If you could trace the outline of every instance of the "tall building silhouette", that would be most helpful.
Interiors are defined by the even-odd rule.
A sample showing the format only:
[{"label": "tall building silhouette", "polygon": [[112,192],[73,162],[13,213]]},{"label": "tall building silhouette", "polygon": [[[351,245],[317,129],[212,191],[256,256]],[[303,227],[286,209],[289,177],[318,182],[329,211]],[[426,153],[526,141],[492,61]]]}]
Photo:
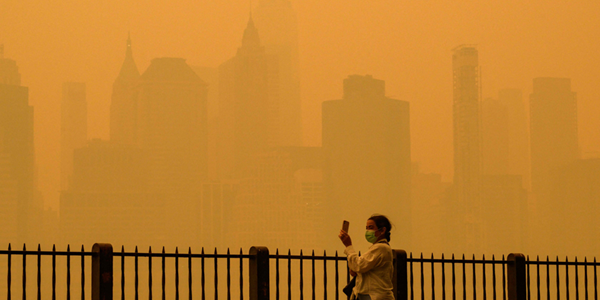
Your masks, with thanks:
[{"label": "tall building silhouette", "polygon": [[527,127],[521,93],[519,90],[501,90],[498,99],[487,98],[482,103],[481,123],[482,139],[482,164],[481,193],[483,224],[483,246],[482,251],[512,251],[512,249],[523,251],[525,245],[527,228],[527,193],[524,187],[523,178],[526,174],[527,167],[522,166],[526,161],[527,151],[526,147]]},{"label": "tall building silhouette", "polygon": [[15,60],[4,58],[4,45],[0,43],[0,84],[16,86],[21,86],[21,75],[19,72],[18,67]]},{"label": "tall building silhouette", "polygon": [[206,176],[206,145],[207,141],[206,122],[206,85],[187,64],[183,58],[155,58],[151,63],[147,70],[142,74],[135,92],[137,107],[136,143],[145,153],[149,163],[150,185],[156,191],[186,191],[198,185]]},{"label": "tall building silhouette", "polygon": [[509,132],[509,118],[508,107],[503,103],[496,99],[488,98],[482,102],[481,124],[482,138],[482,173],[488,175],[504,175],[509,174],[510,155],[509,154],[510,137]]},{"label": "tall building silhouette", "polygon": [[480,78],[478,58],[478,52],[474,45],[462,45],[453,49],[453,118],[454,128],[453,132],[454,140],[454,182],[453,187],[454,211],[450,212],[458,220],[462,237],[454,239],[466,249],[479,249],[483,237],[481,204],[481,165],[480,98]]},{"label": "tall building silhouette", "polygon": [[[331,226],[339,227],[343,219],[358,223],[355,228],[362,228],[363,224],[372,213],[387,214],[396,225],[395,234],[403,248],[410,244],[411,220],[410,213],[411,163],[409,102],[392,99],[385,96],[385,82],[369,76],[352,75],[344,80],[344,91],[342,99],[322,102],[322,141],[324,157],[323,181],[330,213]],[[358,206],[365,203],[366,207]],[[355,204],[348,207],[348,203]]]},{"label": "tall building silhouette", "polygon": [[140,77],[140,74],[133,58],[131,42],[130,36],[128,36],[127,42],[125,59],[122,65],[118,76],[113,84],[113,87],[110,110],[110,138],[113,142],[125,144],[135,144],[135,139],[137,110],[135,99],[133,96],[135,87]]},{"label": "tall building silhouette", "polygon": [[87,108],[85,83],[73,82],[64,82],[63,87],[61,105],[61,131],[60,133],[61,139],[60,166],[61,164],[60,174],[61,190],[67,190],[73,169],[73,151],[86,145],[87,141]]},{"label": "tall building silhouette", "polygon": [[261,40],[265,48],[266,53],[275,57],[278,70],[277,80],[277,84],[270,88],[270,97],[277,100],[277,106],[280,113],[278,128],[279,146],[302,146],[302,128],[300,82],[299,72],[298,29],[296,14],[289,0],[260,0],[254,12],[256,25],[261,33]]},{"label": "tall building silhouette", "polygon": [[276,76],[276,66],[272,56],[267,55],[261,43],[258,32],[251,17],[244,32],[241,46],[238,50],[236,56],[222,64],[219,68],[219,116],[220,138],[218,142],[220,178],[238,178],[246,176],[250,173],[251,168],[256,167],[257,155],[279,144],[277,133],[279,113],[276,101],[270,97],[269,89],[271,84],[277,84],[272,78]]},{"label": "tall building silhouette", "polygon": [[33,107],[28,105],[28,88],[20,85],[20,75],[15,61],[3,57],[3,46],[0,46],[0,208],[0,239],[7,241],[26,241],[29,237],[33,221],[32,212],[34,208],[34,178]]},{"label": "tall building silhouette", "polygon": [[533,92],[530,96],[530,131],[532,191],[537,194],[538,198],[543,196],[544,191],[548,189],[549,181],[549,174],[552,170],[570,163],[578,158],[578,134],[576,93],[571,90],[571,80],[567,78],[534,78],[533,83]]},{"label": "tall building silhouette", "polygon": [[[574,170],[567,170],[578,158],[578,140],[577,107],[576,93],[571,90],[571,80],[567,78],[534,78],[533,83],[533,91],[530,97],[530,120],[531,174],[532,191],[535,198],[536,207],[538,218],[535,223],[537,232],[541,232],[539,243],[543,248],[562,249],[565,247],[557,242],[564,239],[557,239],[555,235],[565,233],[563,228],[571,228],[570,222],[577,220],[568,213],[573,210],[567,207],[578,204],[578,202],[585,199],[569,199],[568,194],[577,195],[568,189],[577,185],[564,175],[571,174],[577,178],[581,178],[580,175],[573,174]],[[568,203],[560,203],[560,201],[568,201]]]},{"label": "tall building silhouette", "polygon": [[498,99],[499,103],[505,106],[507,110],[508,130],[509,141],[508,146],[508,174],[517,175],[521,175],[523,182],[523,187],[530,191],[530,162],[529,149],[529,134],[528,117],[523,99],[522,91],[518,89],[501,89],[498,94]]},{"label": "tall building silhouette", "polygon": [[217,142],[219,135],[219,125],[219,73],[218,68],[210,67],[205,67],[191,66],[195,72],[207,85],[207,129],[208,135],[207,150],[208,164],[207,169],[209,180],[218,180],[218,153]]}]

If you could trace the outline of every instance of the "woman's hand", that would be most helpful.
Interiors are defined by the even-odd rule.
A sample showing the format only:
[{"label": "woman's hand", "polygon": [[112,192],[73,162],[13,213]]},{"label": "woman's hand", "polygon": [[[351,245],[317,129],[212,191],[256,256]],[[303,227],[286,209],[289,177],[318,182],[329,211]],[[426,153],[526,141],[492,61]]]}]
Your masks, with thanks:
[{"label": "woman's hand", "polygon": [[339,237],[343,244],[347,247],[352,245],[352,242],[350,237],[347,232],[346,232],[343,230],[341,230],[339,236]]}]

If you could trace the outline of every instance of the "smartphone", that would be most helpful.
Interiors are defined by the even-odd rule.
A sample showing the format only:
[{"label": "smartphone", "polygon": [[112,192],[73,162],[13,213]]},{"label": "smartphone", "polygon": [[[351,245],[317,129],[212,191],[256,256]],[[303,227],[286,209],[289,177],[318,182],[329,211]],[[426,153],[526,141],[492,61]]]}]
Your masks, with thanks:
[{"label": "smartphone", "polygon": [[343,223],[342,230],[346,232],[347,234],[349,227],[349,222],[346,220],[344,220]]}]

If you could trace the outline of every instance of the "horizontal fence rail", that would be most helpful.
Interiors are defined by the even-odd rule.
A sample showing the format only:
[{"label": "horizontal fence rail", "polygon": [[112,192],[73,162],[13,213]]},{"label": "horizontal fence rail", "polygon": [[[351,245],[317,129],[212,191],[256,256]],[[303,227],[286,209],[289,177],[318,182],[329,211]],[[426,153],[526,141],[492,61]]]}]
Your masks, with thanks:
[{"label": "horizontal fence rail", "polygon": [[[345,255],[337,253],[293,252],[280,253],[279,248],[272,254],[266,247],[252,247],[247,254],[240,249],[234,253],[228,248],[223,254],[216,250],[195,252],[190,248],[183,250],[166,251],[164,247],[155,253],[150,246],[146,251],[125,251],[124,246],[114,252],[110,244],[95,244],[91,251],[72,251],[69,245],[65,251],[57,251],[54,245],[51,251],[42,251],[39,244],[36,250],[14,249],[10,243],[7,250],[0,250],[0,295],[4,294],[8,300],[19,299],[55,299],[107,300],[124,299],[176,299],[248,299],[252,300],[281,299],[347,299],[342,289],[351,279]],[[455,299],[532,300],[569,299],[598,299],[598,264],[595,258],[569,259],[530,257],[519,254],[491,258],[470,256],[450,257],[407,253],[401,250],[394,250],[394,292],[396,300]]]}]

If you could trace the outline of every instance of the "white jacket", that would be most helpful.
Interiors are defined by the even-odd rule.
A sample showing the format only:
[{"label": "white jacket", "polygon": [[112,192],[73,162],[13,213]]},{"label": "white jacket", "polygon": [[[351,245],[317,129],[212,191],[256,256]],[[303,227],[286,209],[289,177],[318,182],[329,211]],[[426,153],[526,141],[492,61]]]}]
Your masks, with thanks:
[{"label": "white jacket", "polygon": [[394,300],[393,287],[393,251],[384,238],[370,247],[369,250],[359,257],[352,245],[348,246],[344,251],[347,256],[348,265],[351,270],[357,273],[356,284],[353,290],[354,294],[369,294],[372,300]]}]

